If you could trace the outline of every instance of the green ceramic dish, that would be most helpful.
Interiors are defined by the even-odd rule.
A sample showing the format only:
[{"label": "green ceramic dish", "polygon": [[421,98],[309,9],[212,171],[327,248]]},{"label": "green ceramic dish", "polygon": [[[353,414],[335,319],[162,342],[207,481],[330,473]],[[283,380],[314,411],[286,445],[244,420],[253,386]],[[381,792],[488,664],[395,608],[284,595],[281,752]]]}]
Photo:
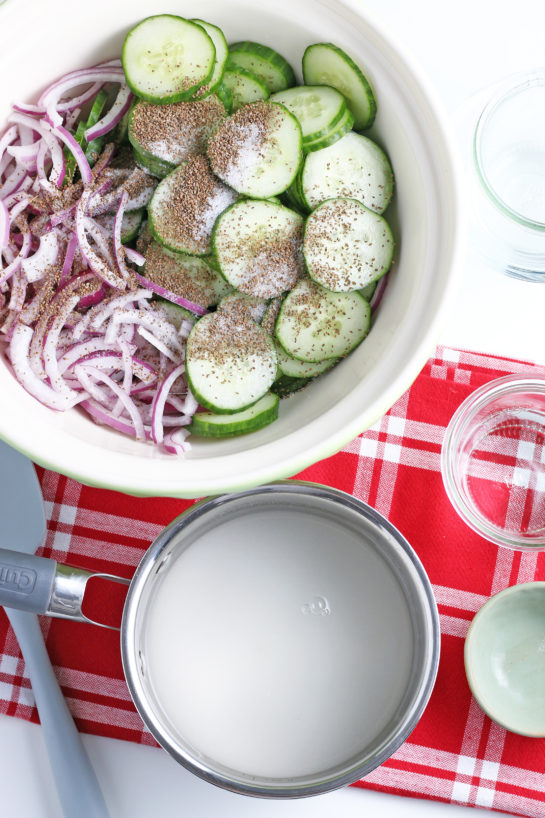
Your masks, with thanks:
[{"label": "green ceramic dish", "polygon": [[479,611],[473,621],[466,637],[464,657],[467,679],[475,699],[488,716],[509,731],[530,737],[545,737],[545,582],[532,582],[513,586],[493,596]]}]

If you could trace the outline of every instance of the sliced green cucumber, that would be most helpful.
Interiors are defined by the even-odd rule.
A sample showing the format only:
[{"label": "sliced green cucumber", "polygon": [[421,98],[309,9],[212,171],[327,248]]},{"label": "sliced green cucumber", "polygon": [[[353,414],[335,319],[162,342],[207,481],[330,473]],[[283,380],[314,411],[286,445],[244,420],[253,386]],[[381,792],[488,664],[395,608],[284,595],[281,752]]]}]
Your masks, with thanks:
[{"label": "sliced green cucumber", "polygon": [[223,85],[230,89],[233,99],[232,110],[236,111],[243,105],[258,101],[262,101],[268,99],[269,95],[269,91],[263,82],[250,72],[240,67],[229,68],[230,64],[229,62],[223,76]]},{"label": "sliced green cucumber", "polygon": [[250,319],[239,321],[219,311],[204,316],[196,324],[189,335],[186,348],[186,374],[191,391],[202,406],[220,414],[231,414],[250,407],[267,393],[276,377],[277,361],[273,341],[266,331]]},{"label": "sliced green cucumber", "polygon": [[189,310],[182,306],[174,303],[163,298],[155,296],[152,305],[165,314],[171,324],[179,331],[184,320],[194,324],[198,320],[198,316]]},{"label": "sliced green cucumber", "polygon": [[154,238],[169,249],[194,255],[210,255],[212,230],[217,217],[238,198],[233,190],[224,185],[212,174],[206,156],[195,156],[186,163],[178,167],[159,183],[148,206],[149,227]]},{"label": "sliced green cucumber", "polygon": [[197,90],[211,79],[214,71],[216,50],[212,39],[201,26],[174,15],[164,14],[147,17],[129,31],[125,39],[122,51],[122,63],[128,85],[137,96],[153,103],[177,102],[191,98]]},{"label": "sliced green cucumber", "polygon": [[313,378],[325,372],[330,369],[337,363],[337,359],[327,359],[318,363],[299,360],[288,354],[282,346],[278,343],[276,347],[279,371],[284,375],[293,378]]},{"label": "sliced green cucumber", "polygon": [[273,335],[276,321],[282,302],[282,298],[275,298],[269,302],[260,323],[263,328],[271,335]]},{"label": "sliced green cucumber", "polygon": [[377,286],[378,281],[374,281],[367,285],[359,291],[363,298],[370,302],[373,295]]},{"label": "sliced green cucumber", "polygon": [[133,147],[136,161],[154,175],[163,178],[183,162],[195,155],[204,154],[209,140],[226,117],[226,110],[223,103],[216,94],[211,94],[202,100],[181,102],[165,105],[154,105],[141,100],[132,109],[129,120],[128,137]]},{"label": "sliced green cucumber", "polygon": [[242,107],[222,123],[208,146],[208,154],[214,173],[237,192],[253,198],[267,198],[281,193],[287,189],[297,174],[302,158],[302,136],[298,121],[283,105],[270,102],[256,102]]},{"label": "sliced green cucumber", "polygon": [[305,387],[312,381],[312,378],[300,378],[281,375],[273,384],[270,390],[280,398],[286,398]]},{"label": "sliced green cucumber", "polygon": [[354,119],[351,111],[347,108],[344,116],[334,129],[328,133],[312,141],[307,141],[304,145],[304,150],[306,154],[329,146],[335,143],[351,130],[354,124]]},{"label": "sliced green cucumber", "polygon": [[[136,210],[125,212],[123,216],[121,231],[121,243],[127,244],[138,236],[142,222],[144,213],[144,208]],[[110,214],[105,214],[96,217],[96,221],[108,230],[111,235],[113,233],[114,215]]]},{"label": "sliced green cucumber", "polygon": [[[74,137],[79,146],[84,149],[85,155],[91,167],[95,163],[104,141],[103,138],[98,138],[87,143],[84,135],[86,130],[98,122],[106,104],[108,99],[107,94],[102,90],[97,93],[86,121],[79,121]],[[77,168],[76,160],[72,152],[68,148],[64,148],[66,168],[65,173],[65,183],[70,183],[73,181]]]},{"label": "sliced green cucumber", "polygon": [[213,231],[212,242],[214,253],[223,275],[232,286],[244,293],[266,299],[275,297],[292,288],[303,273],[301,247],[303,223],[302,217],[291,209],[269,201],[245,199],[234,204],[218,218]]},{"label": "sliced green cucumber", "polygon": [[302,279],[286,297],[282,305],[276,324],[275,331],[277,339],[288,354],[303,361],[318,363],[331,359],[345,356],[363,340],[369,330],[370,320],[370,308],[368,302],[357,292],[332,293],[309,279]]},{"label": "sliced green cucumber", "polygon": [[230,114],[233,109],[233,95],[230,89],[222,82],[215,88],[215,93],[223,104],[227,113]]},{"label": "sliced green cucumber", "polygon": [[198,412],[193,415],[192,421],[188,428],[191,433],[198,436],[218,438],[223,437],[230,437],[256,431],[270,424],[278,418],[279,396],[269,393],[248,409],[229,415],[220,415],[209,412]]},{"label": "sliced green cucumber", "polygon": [[302,196],[309,209],[313,209],[326,199],[342,197],[357,199],[370,209],[380,214],[386,209],[392,196],[394,183],[391,165],[385,153],[377,144],[367,137],[350,131],[331,146],[308,154],[303,165],[300,179]]},{"label": "sliced green cucumber", "polygon": [[340,91],[346,98],[355,121],[354,127],[358,130],[370,127],[375,117],[376,111],[376,103],[373,91],[367,79],[361,70],[351,58],[341,48],[329,43],[319,43],[307,47],[303,56],[302,65],[305,84],[310,85],[321,84],[328,85]]},{"label": "sliced green cucumber", "polygon": [[234,319],[248,319],[248,318],[260,324],[267,309],[268,301],[264,299],[238,292],[234,292],[222,299],[218,306],[218,311],[231,315]]},{"label": "sliced green cucumber", "polygon": [[270,93],[281,91],[295,85],[296,79],[293,69],[284,57],[273,49],[265,45],[250,41],[233,43],[229,48],[230,60],[243,68],[248,70],[264,82]]},{"label": "sliced green cucumber", "polygon": [[214,25],[203,20],[195,18],[189,21],[202,27],[214,44],[215,50],[215,58],[213,71],[211,76],[205,84],[199,88],[195,95],[197,99],[201,99],[214,90],[221,83],[223,74],[229,53],[226,39],[221,29]]},{"label": "sliced green cucumber", "polygon": [[327,86],[298,86],[273,94],[271,100],[282,104],[295,115],[301,127],[303,139],[303,149],[307,142],[313,142],[329,134],[345,116],[347,109],[346,100],[340,92]]},{"label": "sliced green cucumber", "polygon": [[195,257],[173,252],[152,241],[145,251],[145,265],[141,274],[163,290],[205,308],[217,305],[232,289],[217,271],[203,257]]},{"label": "sliced green cucumber", "polygon": [[337,292],[359,290],[383,276],[391,266],[394,249],[394,240],[389,225],[383,217],[367,208],[356,199],[339,198],[327,200],[318,206],[307,218],[304,232],[303,251],[307,270],[312,279],[327,289]]}]

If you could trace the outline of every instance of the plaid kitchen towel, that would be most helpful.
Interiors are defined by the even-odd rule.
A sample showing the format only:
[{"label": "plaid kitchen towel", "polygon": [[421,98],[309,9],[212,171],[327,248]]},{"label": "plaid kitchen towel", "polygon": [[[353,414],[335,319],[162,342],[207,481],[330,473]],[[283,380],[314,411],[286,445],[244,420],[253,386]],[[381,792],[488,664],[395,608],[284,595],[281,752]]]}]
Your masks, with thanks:
[{"label": "plaid kitchen towel", "polygon": [[[371,504],[398,528],[417,551],[432,582],[441,617],[442,651],[437,682],[428,706],[416,729],[393,757],[355,786],[405,795],[459,803],[540,818],[545,815],[545,740],[511,735],[485,716],[471,697],[464,674],[463,643],[471,619],[489,596],[512,584],[545,578],[545,553],[516,552],[498,548],[476,535],[460,520],[444,493],[440,471],[440,449],[445,427],[458,405],[479,385],[508,373],[545,372],[534,365],[470,352],[439,348],[411,387],[382,419],[335,455],[306,469],[298,477],[340,488]],[[144,550],[164,526],[189,506],[191,501],[157,498],[137,499],[114,492],[90,488],[52,472],[38,469],[48,517],[48,535],[42,554],[92,570],[130,577]],[[133,706],[122,673],[117,633],[85,624],[42,618],[42,627],[59,681],[80,730],[154,745]],[[0,712],[37,722],[37,714],[24,665],[4,613],[0,608]],[[119,614],[120,602],[112,598],[112,618]]]}]

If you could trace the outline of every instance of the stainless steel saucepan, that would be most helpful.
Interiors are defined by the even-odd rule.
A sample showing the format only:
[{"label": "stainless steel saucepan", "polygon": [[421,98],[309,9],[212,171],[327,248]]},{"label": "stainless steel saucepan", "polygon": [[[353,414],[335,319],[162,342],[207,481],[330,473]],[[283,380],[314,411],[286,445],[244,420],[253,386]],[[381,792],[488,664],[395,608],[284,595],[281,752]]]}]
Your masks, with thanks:
[{"label": "stainless steel saucepan", "polygon": [[[276,798],[298,797],[326,792],[361,778],[382,763],[396,750],[414,728],[431,694],[439,660],[439,626],[436,606],[428,578],[416,554],[399,532],[379,513],[346,493],[315,484],[287,481],[200,501],[172,522],[148,548],[128,588],[121,628],[121,649],[125,676],[136,707],[153,736],[176,760],[207,781],[239,793]],[[0,549],[0,604],[51,616],[85,620],[81,607],[90,573],[46,559]]]}]

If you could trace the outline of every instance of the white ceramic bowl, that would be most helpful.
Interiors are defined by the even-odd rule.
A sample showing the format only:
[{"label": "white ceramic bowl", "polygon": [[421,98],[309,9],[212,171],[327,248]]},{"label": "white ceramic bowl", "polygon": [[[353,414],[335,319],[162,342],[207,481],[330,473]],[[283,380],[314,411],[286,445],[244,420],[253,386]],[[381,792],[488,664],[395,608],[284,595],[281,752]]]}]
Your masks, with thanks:
[{"label": "white ceramic bowl", "polygon": [[[379,418],[411,384],[433,348],[455,281],[456,262],[461,246],[459,170],[440,108],[425,80],[357,0],[278,0],[273,4],[259,0],[180,0],[152,6],[143,0],[100,0],[74,5],[65,0],[6,0],[0,7],[0,29],[4,35],[0,58],[0,123],[4,121],[15,100],[33,101],[45,84],[66,71],[119,55],[126,30],[150,13],[170,13],[201,17],[222,26],[228,40],[253,39],[272,45],[288,58],[300,76],[301,57],[307,44],[328,40],[344,48],[361,64],[375,88],[379,111],[371,133],[388,151],[396,177],[396,196],[386,215],[397,238],[396,262],[372,330],[361,346],[328,375],[282,403],[279,420],[260,432],[226,441],[197,441],[184,460],[158,452],[152,445],[136,442],[95,424],[77,409],[61,415],[43,407],[18,385],[4,362],[0,360],[0,437],[41,464],[89,484],[109,487],[135,495],[195,497],[240,489],[290,475],[336,451]],[[21,31],[24,35],[24,53],[35,57],[21,59]]]}]

